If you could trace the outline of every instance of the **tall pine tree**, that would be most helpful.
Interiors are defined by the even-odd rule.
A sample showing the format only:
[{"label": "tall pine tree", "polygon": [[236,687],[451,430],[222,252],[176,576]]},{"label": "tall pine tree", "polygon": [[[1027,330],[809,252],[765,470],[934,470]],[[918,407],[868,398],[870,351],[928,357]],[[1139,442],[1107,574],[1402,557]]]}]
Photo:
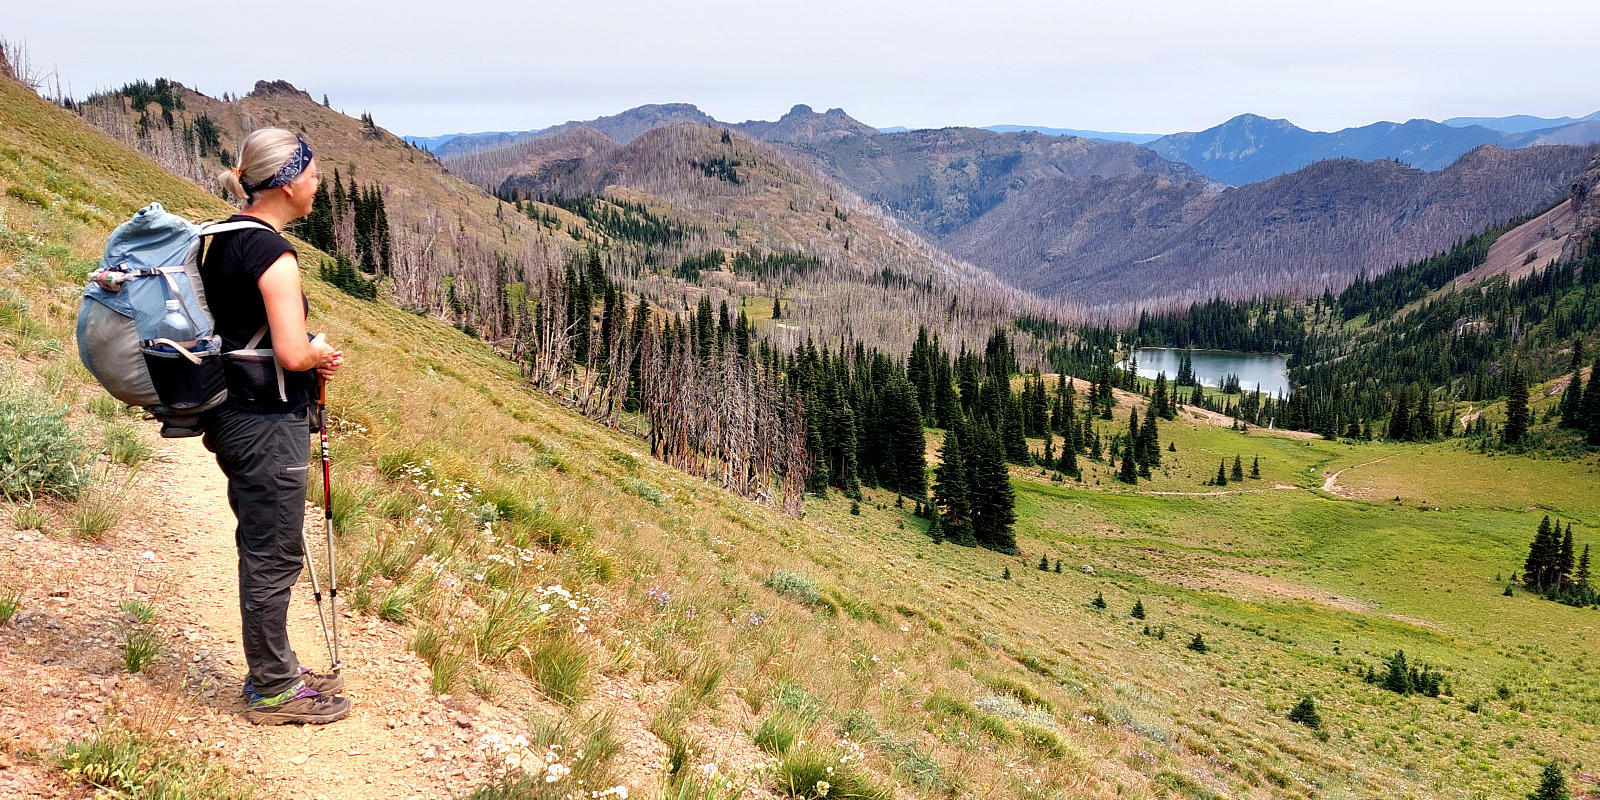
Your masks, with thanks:
[{"label": "tall pine tree", "polygon": [[966,546],[976,546],[977,542],[972,528],[971,511],[967,481],[968,470],[964,463],[961,448],[960,433],[952,428],[947,434],[940,452],[940,465],[936,468],[932,499],[941,511],[943,536],[955,544]]},{"label": "tall pine tree", "polygon": [[1506,401],[1506,421],[1503,433],[1503,440],[1506,445],[1513,446],[1520,444],[1527,435],[1530,422],[1528,405],[1529,401],[1528,387],[1520,366],[1513,365],[1507,378]]}]

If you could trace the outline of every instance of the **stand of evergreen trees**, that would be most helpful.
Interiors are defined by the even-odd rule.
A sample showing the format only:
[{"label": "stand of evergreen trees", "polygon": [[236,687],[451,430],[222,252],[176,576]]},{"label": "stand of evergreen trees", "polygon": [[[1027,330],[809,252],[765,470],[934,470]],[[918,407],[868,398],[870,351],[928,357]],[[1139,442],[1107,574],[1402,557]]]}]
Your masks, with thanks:
[{"label": "stand of evergreen trees", "polygon": [[1540,522],[1523,566],[1522,582],[1525,587],[1550,599],[1574,606],[1600,606],[1600,592],[1592,581],[1590,547],[1586,543],[1578,556],[1570,522],[1563,527],[1559,521],[1553,524],[1547,514]]},{"label": "stand of evergreen trees", "polygon": [[1401,695],[1417,694],[1432,697],[1450,693],[1442,672],[1426,665],[1409,665],[1403,651],[1397,651],[1382,672],[1369,666],[1364,677],[1367,683],[1374,684]]},{"label": "stand of evergreen trees", "polygon": [[297,233],[308,242],[327,253],[340,255],[368,275],[389,274],[392,262],[392,237],[381,190],[376,184],[364,187],[352,179],[347,190],[340,172],[335,168],[331,191],[327,182],[321,183],[314,197],[312,211],[299,225]]}]

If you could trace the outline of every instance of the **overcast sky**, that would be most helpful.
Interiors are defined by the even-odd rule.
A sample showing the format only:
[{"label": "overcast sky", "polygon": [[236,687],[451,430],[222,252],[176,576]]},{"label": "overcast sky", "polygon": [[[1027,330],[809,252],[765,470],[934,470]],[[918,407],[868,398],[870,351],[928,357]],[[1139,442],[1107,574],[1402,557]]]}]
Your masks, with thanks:
[{"label": "overcast sky", "polygon": [[211,95],[248,92],[258,78],[287,80],[353,115],[370,110],[380,125],[401,134],[530,129],[612,113],[643,103],[690,101],[721,120],[773,119],[798,102],[822,109],[839,106],[870,125],[923,127],[1008,123],[1132,132],[1198,131],[1244,111],[1288,119],[1306,128],[1329,130],[1381,120],[1509,115],[1581,116],[1600,109],[1600,71],[1593,62],[1600,7],[1596,0],[1440,1],[1343,0],[1339,2],[1146,0],[1134,3],[1021,0],[875,2],[868,0],[654,2],[635,0],[540,2],[308,2],[284,0],[246,5],[170,0],[161,3],[5,1],[0,37],[24,43],[35,66],[57,70],[75,97],[140,78],[171,77]]}]

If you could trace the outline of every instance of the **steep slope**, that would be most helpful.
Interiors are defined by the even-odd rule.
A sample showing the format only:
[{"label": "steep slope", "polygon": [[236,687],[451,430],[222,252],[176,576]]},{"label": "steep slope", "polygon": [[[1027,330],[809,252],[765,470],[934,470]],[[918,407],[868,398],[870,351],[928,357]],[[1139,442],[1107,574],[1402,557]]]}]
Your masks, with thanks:
[{"label": "steep slope", "polygon": [[[995,321],[1029,313],[1055,319],[1063,309],[1004,286],[992,275],[941,252],[803,162],[770,145],[722,128],[688,124],[649,131],[623,146],[595,146],[588,158],[554,158],[569,149],[555,140],[518,146],[522,165],[505,168],[500,191],[507,196],[602,196],[620,203],[639,203],[695,232],[680,244],[636,251],[627,258],[655,265],[648,273],[628,271],[669,309],[690,306],[704,289],[734,300],[780,296],[787,311],[770,329],[779,342],[793,343],[845,331],[862,342],[885,344],[896,350],[910,346],[920,323],[975,346],[986,339]],[[720,266],[724,255],[731,265],[739,252],[760,256],[799,257],[795,267],[772,271]],[[682,273],[678,265],[716,252],[718,268]],[[448,161],[453,166],[482,161],[492,153]]]},{"label": "steep slope", "polygon": [[[387,271],[375,276],[398,303],[418,311],[469,322],[492,338],[505,333],[504,282],[526,279],[562,265],[576,242],[559,226],[546,226],[506,210],[506,205],[482,189],[449,174],[430,153],[412,146],[373,123],[346,116],[313,100],[308,94],[283,81],[259,81],[250,94],[229,100],[215,99],[163,79],[153,84],[165,91],[105,93],[75,107],[91,123],[213,192],[215,175],[224,168],[223,155],[233,153],[247,131],[267,124],[302,132],[316,152],[322,169],[331,176],[337,172],[346,188],[376,186],[382,193],[391,235],[393,260]],[[203,148],[195,130],[215,130],[216,144]],[[354,247],[351,232],[338,232],[343,251]],[[459,313],[463,303],[474,311],[468,318]]]},{"label": "steep slope", "polygon": [[1027,289],[1072,298],[1091,305],[1155,304],[1279,292],[1320,292],[1326,285],[1338,288],[1361,272],[1378,273],[1394,264],[1434,252],[1490,224],[1542,209],[1566,193],[1573,178],[1600,149],[1589,147],[1479,148],[1439,172],[1426,172],[1391,161],[1360,162],[1347,159],[1322,161],[1290,174],[1219,192],[1152,180],[1124,182],[1103,191],[1065,181],[1041,183],[1013,195],[1005,204],[943,240],[946,248]]}]

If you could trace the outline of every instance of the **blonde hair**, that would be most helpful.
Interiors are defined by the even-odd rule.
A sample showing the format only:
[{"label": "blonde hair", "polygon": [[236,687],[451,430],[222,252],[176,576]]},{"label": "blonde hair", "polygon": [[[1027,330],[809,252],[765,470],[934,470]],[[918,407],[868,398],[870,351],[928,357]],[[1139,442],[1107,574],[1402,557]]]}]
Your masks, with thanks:
[{"label": "blonde hair", "polygon": [[268,179],[298,152],[299,138],[295,133],[279,128],[260,128],[249,133],[241,143],[233,168],[217,175],[218,184],[241,201],[249,201],[250,196],[243,186]]}]

